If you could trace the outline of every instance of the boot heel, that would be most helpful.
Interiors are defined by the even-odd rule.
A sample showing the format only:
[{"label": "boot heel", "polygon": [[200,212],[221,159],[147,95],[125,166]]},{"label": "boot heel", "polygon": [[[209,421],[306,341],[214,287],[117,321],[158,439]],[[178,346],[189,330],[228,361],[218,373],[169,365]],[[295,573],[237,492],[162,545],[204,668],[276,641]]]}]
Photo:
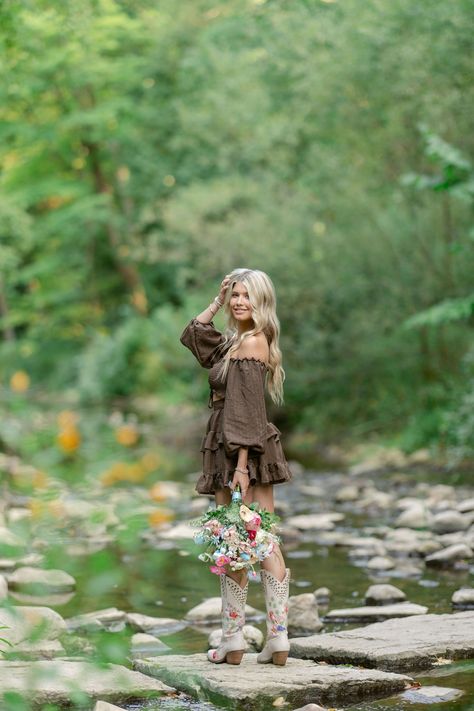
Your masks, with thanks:
[{"label": "boot heel", "polygon": [[244,650],[240,650],[236,651],[228,652],[225,659],[226,663],[234,665],[238,665],[241,663],[244,652]]},{"label": "boot heel", "polygon": [[272,661],[274,665],[284,666],[286,663],[288,656],[288,651],[282,651],[280,652],[274,652],[272,655]]}]

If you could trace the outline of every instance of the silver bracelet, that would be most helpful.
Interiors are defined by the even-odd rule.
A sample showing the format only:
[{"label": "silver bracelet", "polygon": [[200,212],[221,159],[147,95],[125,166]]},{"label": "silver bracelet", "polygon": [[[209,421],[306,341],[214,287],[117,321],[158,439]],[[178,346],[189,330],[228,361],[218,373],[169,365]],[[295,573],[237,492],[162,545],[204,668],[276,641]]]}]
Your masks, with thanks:
[{"label": "silver bracelet", "polygon": [[214,317],[217,312],[217,309],[215,312],[211,307],[211,303],[208,307],[208,308],[211,312],[211,313]]},{"label": "silver bracelet", "polygon": [[221,307],[223,306],[223,302],[219,299],[219,296],[216,296],[213,301],[219,306],[217,307]]}]

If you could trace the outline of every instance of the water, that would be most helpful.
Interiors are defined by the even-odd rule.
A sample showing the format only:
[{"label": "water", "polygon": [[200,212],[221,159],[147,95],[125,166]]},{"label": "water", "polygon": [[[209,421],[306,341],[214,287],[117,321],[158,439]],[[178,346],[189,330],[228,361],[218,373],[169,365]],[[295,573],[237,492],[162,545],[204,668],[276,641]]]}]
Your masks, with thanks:
[{"label": "water", "polygon": [[[81,613],[111,607],[158,617],[184,618],[187,611],[209,597],[219,595],[219,582],[198,559],[196,546],[190,541],[163,543],[158,550],[145,543],[128,549],[118,543],[112,544],[104,551],[71,558],[60,544],[48,554],[55,567],[60,567],[74,575],[77,582],[77,592],[68,603],[55,608],[65,618]],[[367,570],[350,562],[346,549],[319,545],[316,533],[309,533],[296,544],[287,544],[284,549],[291,574],[290,594],[300,594],[324,586],[331,590],[330,608],[356,607],[363,604],[364,595],[369,585],[378,582],[390,582],[404,591],[408,601],[428,606],[429,612],[447,613],[452,611],[450,600],[453,592],[463,585],[472,585],[472,569],[466,568],[455,571],[435,571],[424,568],[421,575],[405,578],[369,574]],[[427,708],[431,711],[474,711],[474,661],[460,662],[414,676],[420,683],[461,689],[465,692],[461,699],[439,704],[414,704],[397,697],[350,706],[350,711],[416,711]],[[344,530],[350,535],[359,534],[364,527],[390,524],[387,513],[376,511],[363,515],[354,513],[351,505],[328,506],[324,498],[309,498],[295,487],[288,487],[281,501],[291,514],[331,510],[343,510],[346,517],[336,530]],[[170,653],[187,654],[207,651],[207,631],[188,627],[172,634],[158,636],[170,647]],[[195,701],[180,695],[176,698],[124,704],[129,711],[140,709],[170,711],[208,711],[216,708],[211,704]],[[98,570],[103,570],[104,556],[108,557],[109,569],[121,571],[116,583],[100,585],[89,573],[96,559]],[[342,482],[342,475],[329,474],[307,475],[306,482],[333,490]],[[265,609],[261,584],[250,581],[248,603],[259,610]],[[361,624],[332,623],[325,625],[323,632],[351,629]],[[399,488],[399,496],[406,495],[413,487],[413,482],[405,481]],[[377,488],[390,488],[394,484],[388,479],[377,481]],[[324,616],[325,608],[320,607],[320,616]],[[264,623],[256,625],[264,631]]]}]

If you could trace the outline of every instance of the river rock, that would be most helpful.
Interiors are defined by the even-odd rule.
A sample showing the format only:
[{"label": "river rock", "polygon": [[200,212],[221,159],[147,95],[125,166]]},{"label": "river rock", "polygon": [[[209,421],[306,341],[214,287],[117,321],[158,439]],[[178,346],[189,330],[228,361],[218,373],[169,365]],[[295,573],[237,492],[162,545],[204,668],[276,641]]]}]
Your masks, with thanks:
[{"label": "river rock", "polygon": [[439,657],[447,658],[451,660],[474,658],[474,611],[440,615],[432,614],[414,616],[407,619],[393,619],[350,630],[308,637],[294,638],[290,640],[292,656],[337,664],[359,664],[386,670],[418,670],[429,669],[436,664]]},{"label": "river rock", "polygon": [[6,578],[2,575],[0,575],[0,600],[6,599],[8,596],[8,586]]},{"label": "river rock", "polygon": [[143,672],[171,684],[183,692],[201,700],[207,699],[221,706],[231,707],[236,711],[254,711],[275,708],[274,703],[277,699],[291,708],[306,703],[352,704],[359,700],[386,696],[404,689],[412,681],[409,677],[396,674],[389,674],[371,669],[360,669],[342,666],[318,665],[310,661],[289,658],[284,668],[268,664],[264,669],[257,663],[255,654],[245,654],[237,674],[234,666],[224,664],[218,665],[209,664],[205,654],[167,656],[137,661],[133,665]]},{"label": "river rock", "polygon": [[[246,645],[245,650],[248,651],[259,651],[263,648],[264,636],[262,632],[256,627],[252,625],[244,625],[242,629]],[[210,633],[208,639],[209,648],[214,648],[218,647],[222,639],[222,631],[220,628],[219,630],[215,630]]]},{"label": "river rock", "polygon": [[317,704],[311,703],[307,704],[303,707],[301,707],[295,710],[296,711],[327,711],[327,708],[325,708]]},{"label": "river rock", "polygon": [[451,600],[453,606],[460,609],[474,609],[474,588],[461,588],[453,593]]},{"label": "river rock", "polygon": [[401,602],[388,605],[371,605],[362,607],[339,609],[328,611],[324,617],[324,621],[332,622],[336,620],[348,622],[353,621],[365,621],[384,620],[394,618],[422,615],[427,613],[428,608],[417,604],[406,602]]},{"label": "river rock", "polygon": [[342,487],[336,494],[335,499],[338,502],[348,502],[357,501],[360,495],[359,487],[355,485],[347,485]]},{"label": "river rock", "polygon": [[162,618],[149,616],[138,613],[125,613],[125,621],[132,628],[144,632],[155,634],[172,633],[182,629],[187,625],[184,621],[172,618]]},{"label": "river rock", "polygon": [[425,560],[426,565],[434,567],[453,567],[458,561],[469,560],[473,557],[473,552],[470,547],[463,543],[459,543],[447,547],[426,557]]},{"label": "river rock", "polygon": [[126,620],[126,613],[114,607],[82,614],[66,619],[66,624],[69,631],[81,631],[86,632],[104,629],[111,631],[120,631],[125,628]]},{"label": "river rock", "polygon": [[101,700],[97,701],[94,707],[93,711],[126,711],[123,706],[122,708],[117,706]]},{"label": "river rock", "polygon": [[393,569],[395,567],[395,563],[392,559],[387,556],[375,556],[369,560],[366,567],[370,570],[379,571],[384,571]]},{"label": "river rock", "polygon": [[386,605],[396,603],[406,600],[406,596],[404,592],[400,590],[396,587],[390,584],[377,584],[369,587],[365,594],[365,601],[366,605],[375,605],[373,606]]},{"label": "river rock", "polygon": [[169,651],[170,648],[158,638],[152,635],[140,632],[132,635],[131,640],[131,653],[134,658],[139,657],[148,657]]},{"label": "river rock", "polygon": [[[212,597],[199,604],[187,612],[185,619],[196,624],[200,624],[220,622],[221,618],[221,612],[222,604],[221,597]],[[265,617],[264,613],[259,611],[247,604],[245,607],[246,620],[252,618],[256,619]]]},{"label": "river rock", "polygon": [[31,662],[9,661],[0,661],[0,699],[5,694],[22,694],[25,698],[33,700],[36,705],[57,704],[64,706],[70,705],[72,692],[80,691],[82,700],[99,698],[113,702],[119,702],[134,698],[155,697],[175,691],[156,679],[119,665],[109,664],[100,667],[85,661],[56,660],[46,661],[40,660]]},{"label": "river rock", "polygon": [[429,517],[424,504],[418,502],[412,505],[401,513],[396,519],[394,525],[397,527],[404,527],[416,529],[421,528],[426,528],[428,525]]},{"label": "river rock", "polygon": [[325,605],[329,604],[330,594],[330,589],[326,587],[320,587],[313,592],[314,596],[318,604]]},{"label": "river rock", "polygon": [[0,625],[7,628],[0,630],[0,636],[7,640],[10,644],[1,646],[6,655],[12,652],[27,658],[39,658],[43,657],[50,658],[64,653],[64,649],[58,639],[66,630],[66,624],[62,617],[55,611],[47,607],[15,606],[8,608],[0,608]]},{"label": "river rock", "polygon": [[293,516],[287,519],[288,524],[302,530],[311,530],[322,531],[327,530],[329,531],[335,528],[335,523],[344,520],[344,514],[335,512],[330,512],[328,513],[310,514]]},{"label": "river rock", "polygon": [[443,703],[449,701],[453,701],[461,697],[464,692],[460,690],[446,687],[428,686],[423,685],[422,687],[418,688],[408,689],[399,696],[401,700],[417,704],[426,704]]},{"label": "river rock", "polygon": [[314,633],[322,629],[323,625],[319,618],[317,602],[313,593],[305,593],[298,595],[290,596],[288,602],[289,606],[288,615],[288,631],[290,635],[302,635]]},{"label": "river rock", "polygon": [[27,592],[32,592],[37,595],[43,593],[58,593],[67,592],[75,589],[76,583],[75,579],[70,575],[64,571],[55,569],[42,569],[25,566],[17,569],[12,573],[8,575],[8,583],[10,588]]},{"label": "river rock", "polygon": [[434,515],[431,523],[431,527],[434,532],[440,534],[452,533],[466,530],[470,524],[470,520],[457,511],[453,510],[448,510]]},{"label": "river rock", "polygon": [[474,510],[474,497],[466,499],[463,501],[458,503],[456,509],[461,513],[473,512]]}]

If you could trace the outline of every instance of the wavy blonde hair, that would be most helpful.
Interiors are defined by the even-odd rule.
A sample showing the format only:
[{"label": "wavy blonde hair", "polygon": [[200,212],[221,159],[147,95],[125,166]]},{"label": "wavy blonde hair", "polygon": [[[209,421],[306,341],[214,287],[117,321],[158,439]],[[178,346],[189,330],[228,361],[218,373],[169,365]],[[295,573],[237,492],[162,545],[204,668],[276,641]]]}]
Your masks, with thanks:
[{"label": "wavy blonde hair", "polygon": [[[266,386],[272,400],[277,404],[283,404],[283,384],[285,377],[285,372],[282,366],[282,354],[279,347],[280,325],[276,312],[276,296],[273,283],[266,273],[262,271],[243,268],[236,268],[229,275],[230,280],[224,303],[224,307],[227,317],[227,329],[224,334],[225,340],[219,348],[228,349],[223,358],[221,367],[217,375],[224,381],[228,371],[230,359],[239,348],[245,338],[263,331],[269,344],[269,360],[266,381]],[[247,287],[252,310],[252,316],[254,327],[238,336],[238,323],[232,313],[230,306],[230,300],[234,285],[239,281]]]}]

